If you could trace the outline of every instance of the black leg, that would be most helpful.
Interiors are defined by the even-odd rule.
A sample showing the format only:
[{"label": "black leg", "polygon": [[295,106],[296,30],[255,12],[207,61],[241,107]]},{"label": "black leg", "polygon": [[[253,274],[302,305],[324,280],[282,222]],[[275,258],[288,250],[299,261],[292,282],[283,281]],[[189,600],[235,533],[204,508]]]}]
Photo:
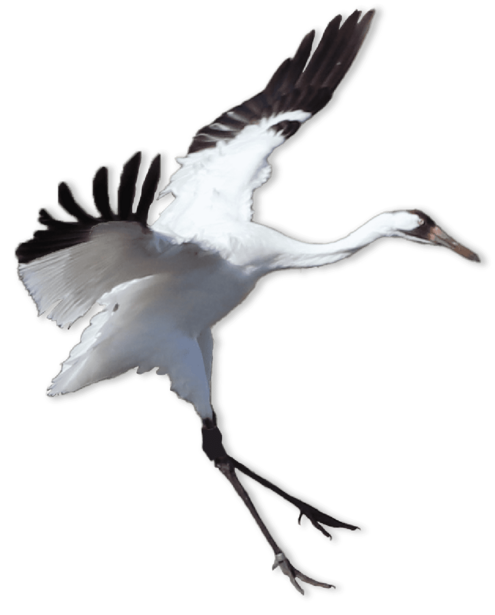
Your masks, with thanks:
[{"label": "black leg", "polygon": [[275,541],[261,518],[248,494],[237,477],[235,470],[237,462],[228,456],[223,446],[221,433],[214,421],[203,421],[203,449],[208,457],[229,481],[250,512],[267,541],[273,549],[275,557],[273,568],[280,567],[283,573],[288,576],[291,582],[300,593],[305,594],[296,579],[300,580],[313,585],[328,588],[335,586],[319,582],[305,575],[294,567]]},{"label": "black leg", "polygon": [[230,456],[230,458],[235,468],[258,482],[262,485],[270,489],[294,505],[300,510],[299,523],[302,517],[306,516],[315,527],[327,537],[331,538],[329,532],[324,529],[321,524],[337,528],[343,528],[351,530],[360,529],[353,525],[342,522],[320,511],[314,507],[288,494],[272,483],[257,474]]}]

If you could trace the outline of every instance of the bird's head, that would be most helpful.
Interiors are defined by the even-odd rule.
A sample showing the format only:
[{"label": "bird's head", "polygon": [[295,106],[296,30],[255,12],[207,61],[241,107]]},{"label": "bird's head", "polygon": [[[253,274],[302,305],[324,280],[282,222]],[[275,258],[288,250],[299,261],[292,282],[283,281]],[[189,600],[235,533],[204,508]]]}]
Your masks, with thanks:
[{"label": "bird's head", "polygon": [[391,212],[387,221],[389,225],[389,235],[404,238],[416,242],[447,247],[462,256],[470,260],[480,262],[478,255],[452,238],[435,223],[430,216],[419,210],[403,210],[399,211]]}]

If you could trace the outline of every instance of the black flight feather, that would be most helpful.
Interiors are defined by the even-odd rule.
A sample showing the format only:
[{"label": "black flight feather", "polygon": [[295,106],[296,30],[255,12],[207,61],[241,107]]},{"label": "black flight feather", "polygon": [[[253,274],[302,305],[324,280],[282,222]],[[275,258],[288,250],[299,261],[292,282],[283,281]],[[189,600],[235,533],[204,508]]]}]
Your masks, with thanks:
[{"label": "black flight feather", "polygon": [[137,152],[124,166],[121,176],[118,191],[118,214],[120,220],[127,220],[131,213],[135,195],[137,178],[141,161],[141,152]]}]

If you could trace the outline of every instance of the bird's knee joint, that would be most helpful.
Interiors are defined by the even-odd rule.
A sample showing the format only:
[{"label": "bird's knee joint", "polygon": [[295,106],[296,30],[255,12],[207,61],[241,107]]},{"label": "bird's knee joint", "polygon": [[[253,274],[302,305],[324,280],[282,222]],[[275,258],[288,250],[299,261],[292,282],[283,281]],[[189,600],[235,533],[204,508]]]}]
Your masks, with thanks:
[{"label": "bird's knee joint", "polygon": [[205,453],[211,461],[215,461],[219,459],[226,458],[227,454],[222,443],[222,434],[216,425],[213,427],[202,427],[203,449]]}]

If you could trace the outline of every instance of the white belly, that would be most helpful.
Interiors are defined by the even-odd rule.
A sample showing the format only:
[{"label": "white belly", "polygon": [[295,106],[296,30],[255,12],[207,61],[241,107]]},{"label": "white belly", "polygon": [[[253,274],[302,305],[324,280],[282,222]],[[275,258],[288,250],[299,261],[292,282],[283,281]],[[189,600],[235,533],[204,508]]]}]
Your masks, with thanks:
[{"label": "white belly", "polygon": [[160,303],[160,309],[169,321],[189,336],[196,337],[204,330],[212,326],[240,304],[253,289],[259,277],[253,272],[247,273],[245,269],[231,264],[218,254],[209,254],[191,247],[187,255],[181,254],[180,258],[171,271],[166,271],[158,277],[163,279],[155,286],[160,297],[154,297],[153,302],[156,306],[156,298]]}]

